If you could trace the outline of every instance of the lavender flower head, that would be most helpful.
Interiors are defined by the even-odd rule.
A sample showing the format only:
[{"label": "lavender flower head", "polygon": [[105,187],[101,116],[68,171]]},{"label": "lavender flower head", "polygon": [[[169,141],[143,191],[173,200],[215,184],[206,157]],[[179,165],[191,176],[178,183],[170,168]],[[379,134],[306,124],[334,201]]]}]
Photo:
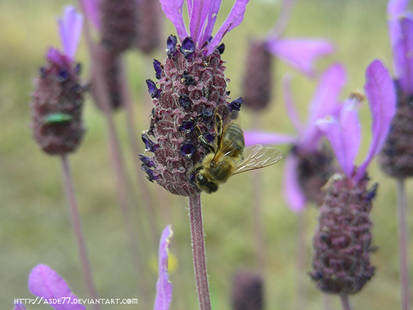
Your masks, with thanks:
[{"label": "lavender flower head", "polygon": [[309,76],[314,76],[314,64],[319,58],[329,54],[334,51],[333,45],[326,40],[309,38],[283,38],[285,27],[289,19],[294,0],[283,0],[282,5],[281,12],[277,22],[271,32],[263,39],[251,39],[248,43],[247,55],[242,87],[243,91],[244,105],[254,111],[260,111],[266,108],[271,101],[272,93],[272,79],[273,55],[291,65],[301,72]]},{"label": "lavender flower head", "polygon": [[183,0],[161,0],[162,9],[175,26],[180,42],[173,34],[167,38],[167,58],[164,64],[154,60],[154,67],[158,83],[151,80],[146,81],[154,106],[149,130],[142,135],[142,139],[148,152],[152,152],[154,156],[148,157],[141,155],[142,167],[145,171],[150,181],[155,181],[173,194],[188,196],[198,193],[199,190],[193,181],[193,169],[210,151],[201,140],[213,142],[216,134],[215,123],[215,115],[219,114],[226,125],[233,113],[240,109],[241,98],[228,103],[227,82],[224,73],[225,68],[221,56],[224,46],[220,42],[223,36],[241,23],[248,0],[237,0],[228,16],[213,38],[211,36],[221,2],[220,0],[208,1],[195,0],[187,2],[189,14],[189,35],[185,27],[182,14]]},{"label": "lavender flower head", "polygon": [[411,141],[413,134],[413,60],[411,56],[413,52],[413,20],[411,13],[406,11],[409,1],[405,0],[391,0],[388,5],[389,25],[389,30],[393,54],[394,65],[396,76],[395,82],[397,91],[397,111],[392,123],[388,137],[379,158],[379,162],[384,172],[394,177],[403,178],[413,176],[413,145]]},{"label": "lavender flower head", "polygon": [[76,52],[82,29],[83,18],[73,7],[67,6],[64,10],[64,14],[63,18],[58,20],[59,29],[63,52],[51,47],[48,51],[47,56],[48,64],[40,69],[39,76],[35,82],[35,88],[33,92],[31,105],[32,111],[32,126],[34,137],[42,150],[51,155],[61,155],[75,151],[82,139],[84,132],[82,121],[83,95],[84,89],[80,84],[79,77],[81,66],[74,61],[74,57]]},{"label": "lavender flower head", "polygon": [[342,169],[342,173],[334,175],[325,187],[326,192],[322,207],[320,209],[319,225],[313,241],[314,250],[312,278],[321,290],[328,293],[345,294],[353,294],[359,292],[366,283],[373,277],[375,268],[370,264],[370,254],[373,250],[371,230],[372,225],[369,216],[372,205],[372,201],[376,194],[377,184],[368,189],[368,178],[366,170],[372,159],[379,153],[388,133],[391,121],[395,113],[396,97],[392,80],[387,70],[380,61],[374,60],[367,69],[365,90],[369,103],[373,119],[372,126],[372,140],[366,158],[359,167],[355,167],[354,162],[358,152],[361,140],[361,134],[360,125],[357,114],[357,108],[361,101],[359,95],[352,96],[346,101],[337,117],[328,117],[318,121],[318,125],[330,142],[336,157]]},{"label": "lavender flower head", "polygon": [[321,118],[331,114],[335,115],[341,106],[338,97],[343,86],[346,80],[346,74],[344,69],[341,65],[337,64],[327,69],[321,78],[313,98],[309,107],[309,114],[306,126],[299,119],[295,107],[293,103],[290,88],[290,78],[285,78],[283,82],[284,95],[284,99],[289,117],[297,132],[296,136],[258,131],[250,131],[245,133],[245,139],[246,145],[263,144],[287,144],[291,145],[291,151],[286,159],[286,164],[284,176],[284,190],[285,198],[292,210],[296,212],[302,211],[308,201],[319,203],[321,202],[321,194],[320,189],[326,182],[333,172],[332,159],[330,153],[320,147],[321,133],[317,126],[316,121]]}]

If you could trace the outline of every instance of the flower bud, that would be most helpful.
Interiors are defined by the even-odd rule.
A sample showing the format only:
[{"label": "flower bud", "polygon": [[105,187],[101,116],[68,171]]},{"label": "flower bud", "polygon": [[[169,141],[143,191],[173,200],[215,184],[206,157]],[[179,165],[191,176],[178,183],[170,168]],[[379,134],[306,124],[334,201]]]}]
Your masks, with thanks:
[{"label": "flower bud", "polygon": [[242,88],[244,92],[243,97],[245,106],[255,111],[259,111],[266,108],[271,101],[272,93],[272,56],[268,51],[266,47],[266,42],[254,40],[249,42],[249,46],[247,56],[243,80]]},{"label": "flower bud", "polygon": [[377,188],[377,183],[369,190],[367,189],[368,177],[365,177],[357,183],[346,177],[336,174],[330,180],[326,186],[326,195],[320,209],[319,224],[313,242],[314,249],[312,278],[323,292],[338,294],[354,294],[360,291],[367,282],[373,277],[375,269],[370,262],[370,254],[373,250],[372,241],[370,214],[372,206],[372,201],[376,194]]},{"label": "flower bud", "polygon": [[392,121],[388,136],[379,157],[379,163],[383,171],[389,175],[398,178],[404,178],[413,176],[413,146],[412,142],[413,132],[413,97],[403,93],[399,86],[398,88],[398,100],[396,114]]},{"label": "flower bud", "polygon": [[72,62],[68,57],[53,49],[49,50],[48,64],[40,69],[39,76],[35,81],[35,87],[32,97],[31,107],[32,109],[32,124],[33,134],[35,139],[43,151],[51,155],[63,155],[75,151],[82,139],[85,130],[82,121],[83,96],[84,90],[79,81],[80,65]]}]

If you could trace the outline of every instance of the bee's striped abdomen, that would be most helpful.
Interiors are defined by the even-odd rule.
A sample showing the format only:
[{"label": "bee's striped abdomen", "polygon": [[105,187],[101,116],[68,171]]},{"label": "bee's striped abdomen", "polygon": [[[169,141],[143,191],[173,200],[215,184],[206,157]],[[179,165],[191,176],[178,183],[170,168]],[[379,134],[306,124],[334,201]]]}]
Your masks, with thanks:
[{"label": "bee's striped abdomen", "polygon": [[233,122],[230,122],[224,130],[222,144],[222,149],[230,151],[230,155],[229,153],[228,156],[235,157],[239,157],[243,152],[245,145],[243,132],[239,125]]}]

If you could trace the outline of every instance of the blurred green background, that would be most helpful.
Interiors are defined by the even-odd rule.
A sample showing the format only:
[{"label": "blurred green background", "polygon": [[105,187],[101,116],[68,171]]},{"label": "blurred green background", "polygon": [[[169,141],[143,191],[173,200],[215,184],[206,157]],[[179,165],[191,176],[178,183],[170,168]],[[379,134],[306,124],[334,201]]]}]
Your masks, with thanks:
[{"label": "blurred green background", "polygon": [[[64,5],[76,1],[46,0],[0,0],[0,99],[0,303],[3,310],[12,308],[13,298],[28,297],[27,280],[31,268],[38,263],[47,263],[63,276],[78,296],[86,295],[61,180],[61,169],[59,160],[42,153],[31,137],[29,104],[34,78],[49,46],[60,46],[55,20]],[[79,151],[70,157],[86,241],[98,291],[102,297],[138,297],[142,303],[136,306],[107,306],[103,309],[152,309],[156,277],[154,239],[151,235],[135,175],[137,156],[132,158],[128,142],[124,112],[117,113],[116,118],[130,179],[136,192],[132,220],[136,228],[136,240],[141,252],[142,263],[147,271],[146,292],[138,290],[137,286],[143,275],[134,271],[116,195],[109,157],[105,121],[88,96],[84,116],[87,132]],[[342,99],[352,90],[362,89],[364,85],[364,70],[373,59],[380,58],[391,68],[391,53],[387,31],[385,0],[301,0],[295,5],[287,31],[288,36],[328,38],[336,45],[336,54],[317,63],[320,74],[330,64],[337,61],[346,66],[348,81]],[[288,209],[282,195],[283,163],[262,171],[263,228],[265,233],[266,263],[264,270],[267,309],[296,309],[297,278],[303,277],[306,310],[322,309],[322,296],[307,275],[311,262],[311,242],[318,215],[317,209],[310,207],[300,218]],[[210,285],[214,310],[230,309],[229,300],[231,280],[234,271],[244,268],[257,269],[254,246],[251,176],[246,174],[233,178],[214,195],[203,195],[204,216]],[[383,175],[374,162],[370,168],[371,179],[381,183],[372,213],[374,240],[379,249],[373,256],[373,262],[378,267],[376,276],[352,301],[355,309],[395,310],[399,305],[398,258],[395,183]],[[172,309],[197,309],[191,258],[189,227],[186,200],[169,194],[154,184],[148,184],[156,201],[156,212],[159,224],[157,238],[165,224],[172,224],[174,232],[171,250],[176,259],[171,277],[174,288]],[[254,36],[265,36],[277,19],[280,3],[274,0],[252,0],[248,6],[244,23],[225,37],[226,50],[223,57],[227,62],[227,77],[231,79],[229,87],[234,98],[241,94],[240,87],[247,39]],[[278,60],[274,67],[274,98],[270,109],[261,116],[263,129],[291,133],[293,129],[286,116],[279,83],[285,73],[292,72],[294,97],[304,118],[316,84],[316,80],[309,80]],[[151,59],[134,50],[127,54],[128,72],[133,93],[138,127],[136,136],[149,125],[149,105],[144,80],[152,76]],[[306,268],[303,272],[296,269],[298,223],[305,223],[306,246],[305,251]],[[363,123],[363,141],[359,161],[366,153],[370,139],[370,113],[365,104],[360,112]],[[84,82],[88,75],[86,43],[82,41],[77,59],[84,63]],[[244,129],[250,128],[251,116],[245,109],[240,115],[240,122]],[[227,0],[218,19],[222,21],[234,1]],[[165,34],[174,32],[169,22],[165,22]],[[339,309],[338,299],[334,296],[332,309]],[[407,187],[409,201],[413,196],[409,181]],[[27,309],[47,309],[47,306],[32,306]],[[163,60],[163,51],[153,56]]]}]

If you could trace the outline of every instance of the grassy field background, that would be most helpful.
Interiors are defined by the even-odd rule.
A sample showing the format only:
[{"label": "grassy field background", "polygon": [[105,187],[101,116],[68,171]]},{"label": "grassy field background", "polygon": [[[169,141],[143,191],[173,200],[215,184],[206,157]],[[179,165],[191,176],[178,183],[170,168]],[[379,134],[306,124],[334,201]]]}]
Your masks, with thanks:
[{"label": "grassy field background", "polygon": [[[0,302],[2,309],[12,309],[13,298],[30,297],[27,287],[27,277],[32,267],[40,262],[48,264],[63,276],[77,295],[86,295],[61,182],[60,160],[42,154],[31,135],[29,103],[33,80],[49,46],[60,46],[55,21],[64,5],[75,1],[40,0],[0,0],[0,18],[2,22],[0,33]],[[136,191],[136,204],[132,219],[137,228],[136,239],[142,252],[143,264],[148,271],[147,292],[139,291],[136,286],[143,275],[134,272],[118,206],[108,152],[105,121],[88,96],[84,117],[87,133],[79,151],[70,157],[87,244],[99,294],[104,297],[138,297],[142,302],[137,306],[108,306],[104,309],[151,309],[156,278],[154,246],[135,177],[136,157],[132,160],[129,148],[124,113],[117,113],[116,118],[130,178]],[[343,100],[350,91],[364,88],[364,69],[374,58],[381,58],[390,69],[391,53],[387,31],[385,0],[300,0],[295,7],[287,31],[288,36],[325,37],[336,44],[336,54],[319,62],[318,73],[334,62],[341,62],[347,68],[348,82],[342,95]],[[289,210],[282,196],[283,164],[262,171],[262,197],[266,252],[266,309],[295,309],[297,277],[304,277],[306,310],[322,309],[322,296],[306,274],[311,269],[311,242],[318,214],[317,209],[311,207],[303,213],[301,220]],[[230,309],[229,296],[232,273],[241,268],[256,269],[253,240],[251,178],[248,174],[232,178],[217,194],[203,196],[209,278],[214,310]],[[398,260],[395,183],[385,177],[373,162],[370,168],[371,179],[381,183],[372,213],[374,240],[379,249],[372,257],[378,273],[359,295],[352,298],[355,309],[395,310],[399,304]],[[159,229],[172,223],[174,234],[171,250],[176,259],[171,277],[174,288],[172,310],[197,309],[192,266],[186,200],[163,192],[157,185],[149,184],[152,193],[156,198]],[[247,40],[254,36],[264,36],[276,21],[280,2],[251,0],[243,24],[226,36],[224,58],[227,62],[227,77],[231,79],[229,87],[234,98],[241,94],[240,86]],[[261,117],[263,129],[282,132],[294,132],[283,105],[279,81],[289,71],[296,77],[293,82],[294,97],[304,118],[317,81],[307,79],[277,60],[274,75],[274,97],[271,107]],[[128,69],[138,123],[137,135],[149,125],[145,79],[152,76],[151,59],[134,50],[127,54]],[[306,240],[306,270],[299,275],[295,267],[298,223],[305,222]],[[370,139],[370,113],[365,104],[360,112],[363,123],[363,139],[360,160],[366,154]],[[89,74],[86,46],[82,40],[78,60],[84,63],[84,82]],[[240,115],[240,123],[245,130],[251,126],[251,115],[245,109]],[[219,17],[221,22],[233,1],[223,1],[224,8]],[[412,185],[409,181],[407,187],[409,201],[413,198]],[[169,22],[165,22],[165,34],[174,32]],[[339,309],[338,299],[333,297],[333,309]],[[47,306],[28,306],[28,309],[47,309]],[[164,59],[161,51],[154,54],[159,59]]]}]

